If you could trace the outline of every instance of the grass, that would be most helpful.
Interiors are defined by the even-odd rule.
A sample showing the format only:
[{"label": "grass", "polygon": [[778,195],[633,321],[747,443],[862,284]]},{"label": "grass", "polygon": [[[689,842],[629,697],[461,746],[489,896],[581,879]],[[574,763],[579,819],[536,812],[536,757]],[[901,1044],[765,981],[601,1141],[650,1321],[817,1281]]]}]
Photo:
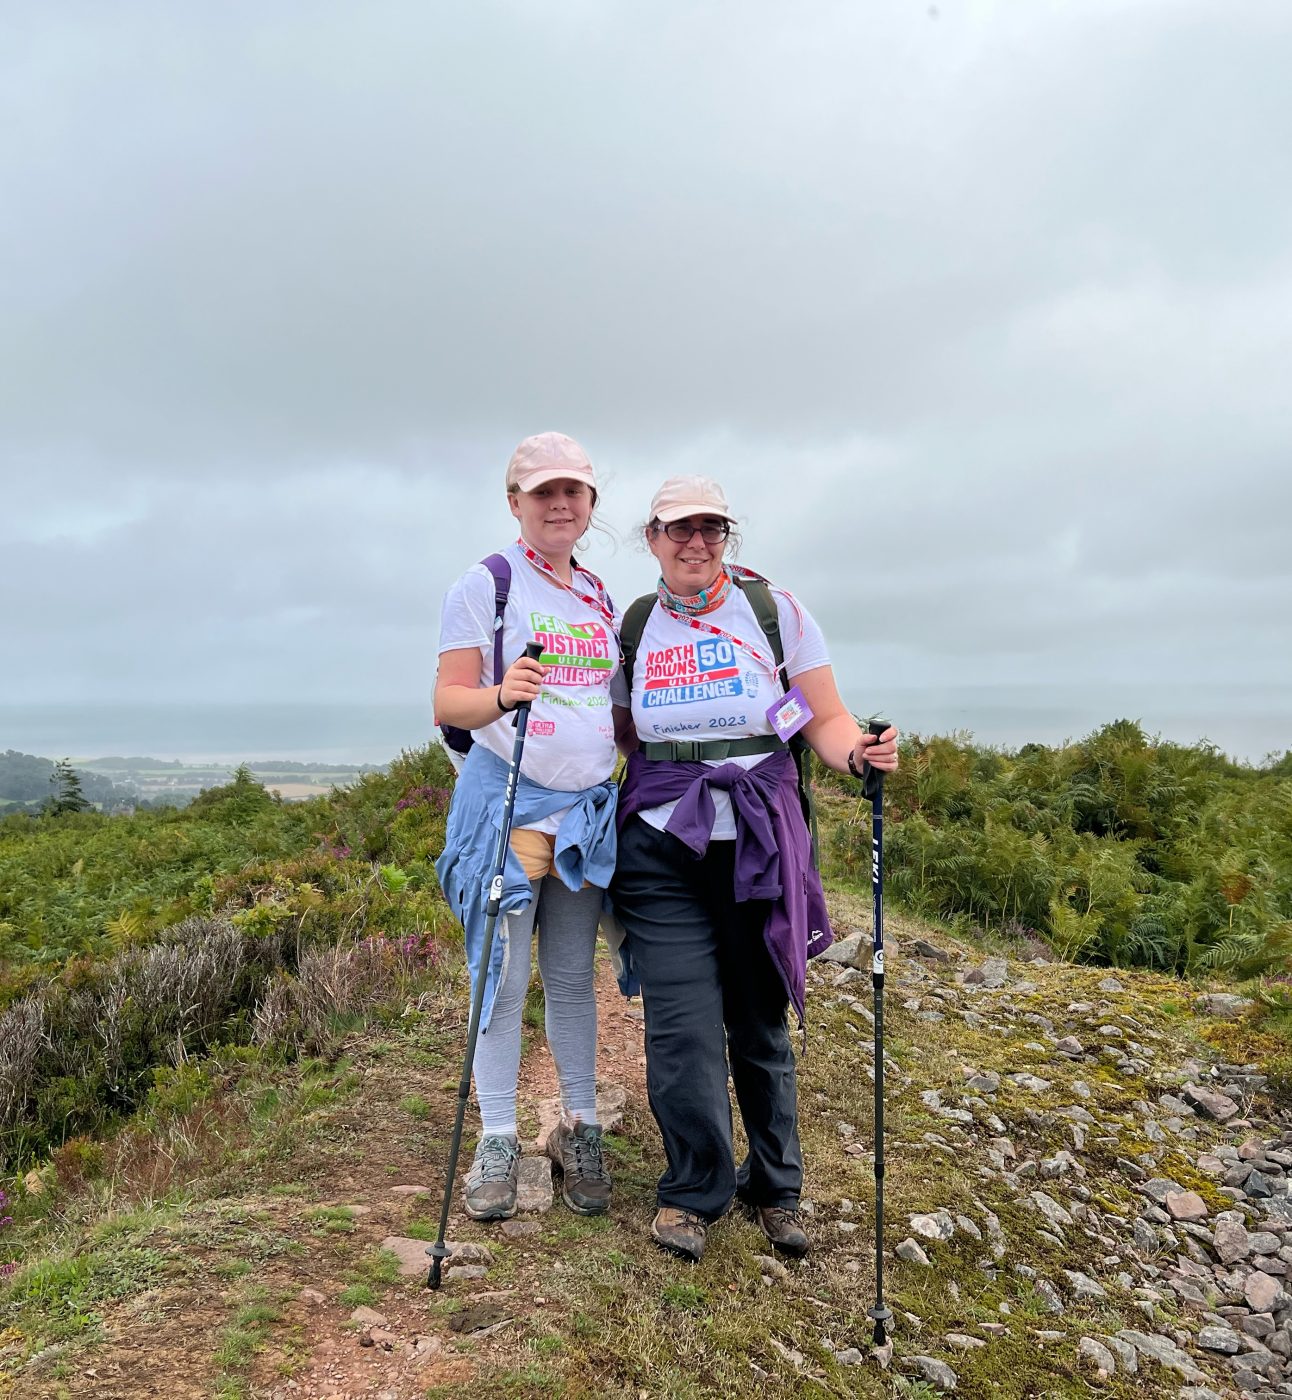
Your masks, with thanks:
[{"label": "grass", "polygon": [[358,1261],[357,1272],[362,1280],[375,1285],[391,1285],[399,1279],[400,1261],[397,1255],[385,1249],[375,1248],[366,1252]]},{"label": "grass", "polygon": [[354,1211],[349,1207],[343,1206],[316,1207],[308,1212],[308,1218],[313,1222],[316,1231],[322,1233],[351,1233],[354,1228]]},{"label": "grass", "polygon": [[[816,1250],[770,1287],[762,1282],[766,1238],[741,1215],[716,1222],[704,1261],[691,1267],[658,1252],[648,1240],[661,1147],[644,1103],[632,1102],[623,1125],[606,1138],[617,1191],[610,1215],[578,1218],[557,1204],[536,1235],[502,1245],[498,1232],[471,1230],[495,1250],[487,1287],[509,1290],[516,1321],[494,1337],[474,1339],[448,1333],[447,1317],[471,1292],[451,1285],[416,1325],[446,1338],[446,1356],[465,1373],[434,1393],[464,1397],[603,1394],[711,1397],[772,1392],[786,1396],[932,1394],[900,1368],[916,1351],[943,1357],[961,1377],[960,1393],[1001,1400],[1089,1394],[1074,1351],[1079,1335],[1145,1324],[1124,1294],[1054,1316],[1009,1265],[1024,1261],[1062,1289],[1061,1266],[1108,1280],[1101,1245],[1078,1228],[1066,1230],[1062,1248],[1041,1242],[1030,1206],[1001,1182],[981,1179],[982,1145],[970,1147],[963,1128],[921,1103],[920,1091],[937,1087],[948,1106],[961,1106],[965,1065],[1003,1075],[990,1107],[1022,1155],[1046,1156],[1073,1143],[1057,1107],[1081,1101],[1112,1125],[1113,1144],[1088,1143],[1083,1156],[1092,1208],[1129,1217],[1135,1198],[1115,1169],[1115,1157],[1154,1151],[1162,1173],[1184,1181],[1190,1169],[1169,1146],[1144,1141],[1133,1101],[1152,1094],[1151,1076],[1128,1083],[1096,1060],[1068,1066],[1025,1048],[1044,1033],[1024,1016],[1047,1015],[1060,1030],[1068,1001],[1093,1001],[1100,970],[1052,965],[1013,970],[1038,984],[1034,993],[978,993],[970,1004],[953,982],[957,963],[923,966],[898,959],[887,1002],[889,1052],[898,1064],[888,1083],[888,1247],[907,1232],[906,1214],[943,1207],[976,1221],[983,1240],[959,1231],[950,1243],[927,1246],[934,1268],[890,1262],[887,1294],[896,1314],[896,1370],[883,1375],[869,1360],[873,1174],[869,1156],[847,1156],[836,1122],[854,1124],[853,1142],[870,1146],[869,1032],[824,976],[813,975],[808,1053],[798,1061],[801,1123]],[[427,1139],[444,1134],[457,1082],[441,1095],[434,1064],[411,1069],[408,1052],[437,1053],[437,1015],[388,1024],[349,1032],[340,1055],[283,1067],[245,1063],[217,1096],[223,1112],[200,1129],[189,1115],[149,1130],[147,1170],[108,1158],[102,1177],[17,1205],[23,1255],[46,1251],[47,1272],[22,1271],[1,1296],[25,1357],[61,1329],[80,1348],[106,1338],[109,1314],[149,1288],[222,1280],[226,1305],[200,1344],[213,1394],[247,1400],[265,1372],[294,1364],[283,1278],[316,1284],[343,1308],[422,1302],[421,1280],[401,1280],[396,1256],[373,1247],[348,1206],[314,1202],[385,1197],[387,1184],[424,1170],[407,1145],[410,1098],[426,1105]],[[1170,1016],[1154,1003],[1167,979],[1120,973],[1127,986],[1091,1024],[1132,1016],[1162,1040],[1157,1052],[1167,1064],[1194,1050],[1192,1016]],[[1155,1400],[1177,1392],[1152,1371],[1103,1388],[1114,1400]],[[942,1335],[1000,1321],[1010,1330],[979,1353],[947,1352]],[[859,921],[869,902],[864,893],[835,896],[840,924]],[[1006,1075],[1025,1067],[1052,1082],[1044,1095],[1021,1090]],[[940,932],[890,913],[894,942]],[[988,1211],[1004,1230],[1004,1266],[983,1270],[993,1247]],[[435,1223],[415,1214],[394,1232],[431,1240]],[[867,1361],[842,1367],[833,1351],[857,1345]],[[1030,1183],[1067,1203],[1070,1181]],[[1040,1348],[1036,1328],[1062,1330],[1064,1341]],[[1020,1007],[1017,1021],[996,1010],[1006,994]],[[354,1182],[355,1151],[366,1150],[362,1186]],[[954,1011],[969,1004],[982,1020],[972,1027]],[[940,1008],[946,1019],[931,1026],[919,1014]],[[362,1114],[353,1092],[364,1082]]]},{"label": "grass", "polygon": [[283,1319],[280,1308],[270,1301],[270,1293],[264,1286],[248,1284],[233,1300],[235,1311],[232,1322],[223,1330],[210,1361],[216,1372],[216,1394],[239,1398],[248,1393],[246,1373],[257,1356],[268,1345],[272,1327]]},{"label": "grass", "polygon": [[689,1283],[675,1283],[665,1286],[661,1293],[662,1300],[669,1305],[685,1311],[699,1312],[707,1307],[709,1299],[706,1291]]}]

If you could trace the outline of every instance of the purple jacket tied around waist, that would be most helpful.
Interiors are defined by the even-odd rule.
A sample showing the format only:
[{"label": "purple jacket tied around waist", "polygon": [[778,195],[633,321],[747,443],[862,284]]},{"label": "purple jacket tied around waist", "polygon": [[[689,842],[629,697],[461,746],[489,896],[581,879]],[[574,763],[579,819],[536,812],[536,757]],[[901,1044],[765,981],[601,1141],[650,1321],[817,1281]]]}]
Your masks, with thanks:
[{"label": "purple jacket tied around waist", "polygon": [[801,1025],[804,1018],[806,960],[828,949],[833,940],[819,875],[811,860],[810,836],[802,814],[794,762],[788,750],[774,752],[749,769],[732,762],[714,766],[699,762],[651,761],[636,752],[630,757],[619,801],[618,818],[620,829],[634,813],[677,800],[665,829],[699,857],[708,849],[715,815],[710,789],[716,787],[729,792],[736,823],[734,894],[738,902],[763,898],[771,902],[764,933],[765,943]]}]

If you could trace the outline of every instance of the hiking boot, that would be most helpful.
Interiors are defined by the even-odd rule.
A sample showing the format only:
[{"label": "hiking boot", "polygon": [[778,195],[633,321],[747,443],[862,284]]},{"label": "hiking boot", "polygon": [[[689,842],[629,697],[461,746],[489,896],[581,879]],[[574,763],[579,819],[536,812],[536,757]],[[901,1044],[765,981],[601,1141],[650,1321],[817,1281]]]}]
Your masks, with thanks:
[{"label": "hiking boot", "polygon": [[571,1210],[584,1215],[600,1214],[607,1210],[612,1187],[610,1175],[604,1163],[601,1127],[595,1124],[576,1122],[570,1127],[563,1119],[550,1133],[545,1144],[545,1152],[562,1171],[562,1198]]},{"label": "hiking boot", "polygon": [[755,1208],[754,1215],[761,1229],[776,1250],[795,1258],[802,1258],[809,1252],[810,1242],[803,1228],[801,1213],[796,1209],[773,1206]]},{"label": "hiking boot", "polygon": [[480,1139],[465,1183],[464,1202],[468,1215],[475,1220],[509,1219],[516,1214],[520,1148],[518,1141],[514,1136],[486,1135]]},{"label": "hiking boot", "polygon": [[652,1223],[651,1236],[661,1247],[672,1253],[695,1262],[701,1259],[704,1251],[707,1224],[703,1217],[692,1211],[676,1208],[664,1207],[659,1209]]}]

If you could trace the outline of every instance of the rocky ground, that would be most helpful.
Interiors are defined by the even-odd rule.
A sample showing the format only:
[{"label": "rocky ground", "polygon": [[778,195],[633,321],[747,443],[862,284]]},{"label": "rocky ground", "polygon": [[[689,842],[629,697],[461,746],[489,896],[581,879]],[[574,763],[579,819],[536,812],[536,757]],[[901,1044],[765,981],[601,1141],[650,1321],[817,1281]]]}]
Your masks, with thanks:
[{"label": "rocky ground", "polygon": [[[982,1246],[976,1267],[988,1278],[1005,1271],[1027,1283],[1056,1326],[1032,1329],[1041,1346],[1070,1341],[1067,1315],[1079,1305],[1116,1299],[1142,1315],[1138,1325],[1076,1338],[1077,1358],[1094,1387],[1121,1376],[1174,1374],[1189,1400],[1238,1391],[1260,1397],[1292,1394],[1292,1296],[1282,1285],[1292,1268],[1292,1135],[1281,1119],[1257,1112],[1267,1080],[1255,1067],[1178,1054],[1179,1040],[1154,1028],[1155,1004],[1135,1005],[1142,977],[1099,977],[1091,1000],[1050,997],[1078,970],[1046,964],[1014,969],[1003,956],[974,961],[964,949],[922,937],[910,942],[898,984],[903,1010],[934,1030],[954,1017],[972,1031],[1012,1040],[1023,1034],[1026,1061],[1010,1072],[962,1063],[959,1083],[920,1088],[918,1070],[893,1064],[889,1070],[943,1126],[921,1136],[929,1148],[977,1160],[973,1173],[1033,1216],[1031,1238],[1051,1247],[1058,1266],[1022,1257],[990,1208],[974,1216],[940,1208],[908,1214],[895,1256],[920,1268],[937,1269],[940,1247],[961,1235]],[[849,963],[864,961],[864,938],[827,954],[844,965],[832,981],[853,1011],[871,1023],[868,1005],[851,999],[870,979]],[[938,1355],[911,1355],[905,1364],[940,1392],[960,1387],[954,1362]],[[946,1332],[940,1340],[953,1352],[987,1352],[1007,1323],[980,1323],[976,1333]],[[1204,993],[1193,1008],[1205,1018],[1238,1018],[1251,1003],[1230,993]]]},{"label": "rocky ground", "polygon": [[[640,1004],[623,1002],[605,965],[599,969],[603,1106],[617,1191],[610,1217],[587,1220],[565,1210],[536,1142],[553,1110],[554,1070],[537,1031],[524,1061],[522,1098],[529,1110],[522,1214],[500,1226],[479,1226],[455,1211],[444,1289],[424,1288],[455,1091],[461,1016],[445,1011],[421,1026],[356,1036],[329,1097],[276,1129],[272,1151],[254,1139],[238,1172],[221,1171],[149,1197],[66,1205],[63,1232],[49,1241],[51,1277],[81,1258],[135,1283],[96,1287],[91,1324],[51,1344],[37,1344],[38,1311],[14,1315],[0,1347],[11,1394],[36,1397],[409,1400],[426,1395],[751,1395],[1178,1396],[1292,1395],[1292,1136],[1255,1065],[1226,1063],[1209,1046],[1242,1044],[1243,999],[1158,977],[1011,959],[894,917],[887,989],[886,1297],[895,1314],[888,1345],[875,1350],[866,1313],[873,1300],[872,1007],[866,939],[846,939],[812,968],[799,1078],[813,1254],[801,1264],[776,1260],[752,1223],[733,1215],[715,1225],[704,1262],[691,1268],[654,1250],[647,1237],[661,1150],[644,1097]],[[864,905],[841,893],[835,901],[841,927],[864,922]]]}]

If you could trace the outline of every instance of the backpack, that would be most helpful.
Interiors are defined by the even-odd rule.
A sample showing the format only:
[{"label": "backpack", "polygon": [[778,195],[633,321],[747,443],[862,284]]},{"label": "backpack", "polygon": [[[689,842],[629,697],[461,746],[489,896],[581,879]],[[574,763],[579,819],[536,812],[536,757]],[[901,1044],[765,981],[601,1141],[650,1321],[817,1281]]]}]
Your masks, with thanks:
[{"label": "backpack", "polygon": [[[732,581],[746,596],[770,647],[783,693],[787,693],[791,688],[785,665],[779,618],[775,600],[766,581],[756,577],[742,577],[732,573]],[[624,615],[620,639],[622,670],[631,696],[634,660],[649,616],[658,598],[657,592],[638,597]],[[818,865],[818,831],[811,781],[812,751],[800,732],[788,741],[798,777],[800,803],[810,832],[813,864]]]},{"label": "backpack", "polygon": [[[500,682],[506,668],[503,659],[504,615],[509,596],[512,577],[511,564],[505,556],[495,552],[480,562],[489,570],[494,582],[495,594],[495,611],[493,633],[493,674],[496,682]],[[442,723],[439,727],[443,743],[448,750],[456,768],[474,744],[473,731]],[[571,565],[592,580],[598,591],[609,601],[605,586],[599,578],[581,565],[572,556]]]},{"label": "backpack", "polygon": [[[510,562],[501,554],[493,553],[480,562],[489,570],[495,585],[495,616],[493,634],[493,674],[499,681],[505,668],[503,664],[503,620],[510,589],[512,574]],[[471,730],[442,723],[439,727],[444,744],[452,753],[464,757],[475,743]]]}]

